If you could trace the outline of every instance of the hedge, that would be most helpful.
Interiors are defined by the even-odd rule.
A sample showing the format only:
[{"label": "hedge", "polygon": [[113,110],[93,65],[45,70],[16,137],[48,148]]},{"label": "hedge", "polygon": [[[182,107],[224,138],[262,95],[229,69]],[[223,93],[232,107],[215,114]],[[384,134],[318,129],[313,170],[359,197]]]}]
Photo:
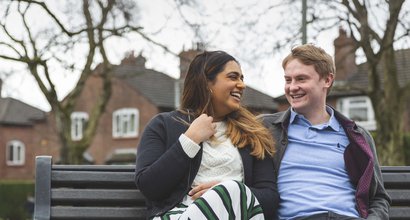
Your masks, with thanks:
[{"label": "hedge", "polygon": [[0,181],[0,220],[23,220],[30,219],[33,211],[34,205],[34,181]]}]

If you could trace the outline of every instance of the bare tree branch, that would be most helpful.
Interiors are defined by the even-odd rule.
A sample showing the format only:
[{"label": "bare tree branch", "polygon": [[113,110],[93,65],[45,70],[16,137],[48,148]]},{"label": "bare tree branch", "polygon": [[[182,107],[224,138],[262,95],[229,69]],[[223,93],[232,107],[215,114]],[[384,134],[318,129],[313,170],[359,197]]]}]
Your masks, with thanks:
[{"label": "bare tree branch", "polygon": [[52,18],[61,29],[63,32],[64,33],[71,37],[72,36],[80,34],[85,31],[86,31],[86,29],[82,29],[74,32],[73,31],[69,31],[57,17],[54,13],[50,11],[50,10],[45,3],[46,2],[42,2],[34,0],[16,0],[20,2],[25,2],[29,4],[34,4],[38,5],[43,8],[48,15]]}]

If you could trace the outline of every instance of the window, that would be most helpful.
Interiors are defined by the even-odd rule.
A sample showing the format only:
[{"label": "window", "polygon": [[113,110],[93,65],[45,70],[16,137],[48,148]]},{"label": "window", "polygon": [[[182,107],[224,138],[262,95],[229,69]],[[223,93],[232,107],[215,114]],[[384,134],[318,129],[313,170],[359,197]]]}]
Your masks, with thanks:
[{"label": "window", "polygon": [[18,165],[24,165],[25,161],[25,148],[24,144],[20,141],[16,140],[11,140],[13,141],[8,142],[6,146],[7,161],[6,163],[11,166]]},{"label": "window", "polygon": [[81,140],[83,137],[83,133],[86,127],[86,126],[88,119],[89,118],[87,113],[85,112],[73,112],[71,115],[71,137],[73,141]]},{"label": "window", "polygon": [[373,108],[371,104],[371,100],[365,96],[359,96],[357,97],[351,97],[339,99],[337,103],[337,109],[341,112],[346,116],[353,120],[358,124],[369,130],[376,130],[376,123]]},{"label": "window", "polygon": [[137,137],[138,135],[139,123],[139,112],[137,109],[131,108],[121,108],[123,109],[116,110],[113,114],[113,137]]}]

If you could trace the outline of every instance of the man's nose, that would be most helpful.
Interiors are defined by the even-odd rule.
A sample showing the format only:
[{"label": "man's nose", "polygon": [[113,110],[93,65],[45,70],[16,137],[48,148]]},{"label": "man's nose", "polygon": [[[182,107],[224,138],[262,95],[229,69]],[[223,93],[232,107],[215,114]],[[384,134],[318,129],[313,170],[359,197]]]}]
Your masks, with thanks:
[{"label": "man's nose", "polygon": [[298,90],[300,87],[295,81],[293,81],[289,83],[288,86],[289,90],[294,91]]}]

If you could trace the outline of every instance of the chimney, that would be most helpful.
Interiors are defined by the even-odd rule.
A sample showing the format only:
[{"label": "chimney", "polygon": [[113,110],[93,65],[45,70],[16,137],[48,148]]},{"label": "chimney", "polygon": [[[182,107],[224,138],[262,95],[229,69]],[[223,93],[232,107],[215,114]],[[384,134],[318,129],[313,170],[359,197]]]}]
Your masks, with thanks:
[{"label": "chimney", "polygon": [[335,52],[336,81],[342,81],[346,80],[353,74],[357,73],[357,66],[355,61],[355,57],[356,45],[354,39],[348,36],[344,29],[340,27],[339,30],[339,36],[334,40]]},{"label": "chimney", "polygon": [[127,53],[124,59],[121,60],[121,65],[133,65],[145,69],[146,58],[142,56],[141,52],[137,57],[135,57],[134,52],[135,51],[131,51]]},{"label": "chimney", "polygon": [[190,64],[197,54],[205,50],[203,44],[198,43],[196,47],[196,49],[192,49],[185,51],[183,48],[183,51],[179,53],[180,63],[180,75],[179,79],[175,81],[174,90],[175,97],[174,98],[175,108],[179,108],[180,106],[180,99],[182,95],[184,81]]},{"label": "chimney", "polygon": [[189,65],[196,55],[204,51],[204,48],[202,44],[198,43],[196,47],[196,49],[191,49],[186,51],[184,50],[179,54],[180,62],[180,79],[185,79],[189,66]]}]

